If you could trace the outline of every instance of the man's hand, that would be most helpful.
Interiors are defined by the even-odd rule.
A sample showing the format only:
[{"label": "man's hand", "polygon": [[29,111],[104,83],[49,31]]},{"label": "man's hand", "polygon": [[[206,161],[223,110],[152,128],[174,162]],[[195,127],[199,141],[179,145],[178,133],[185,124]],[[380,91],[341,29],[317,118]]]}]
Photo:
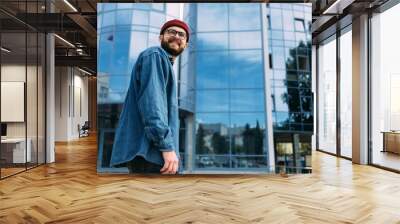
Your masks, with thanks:
[{"label": "man's hand", "polygon": [[174,174],[177,172],[179,164],[179,161],[176,154],[174,150],[172,151],[163,151],[162,153],[164,160],[164,165],[162,169],[160,170],[161,174]]}]

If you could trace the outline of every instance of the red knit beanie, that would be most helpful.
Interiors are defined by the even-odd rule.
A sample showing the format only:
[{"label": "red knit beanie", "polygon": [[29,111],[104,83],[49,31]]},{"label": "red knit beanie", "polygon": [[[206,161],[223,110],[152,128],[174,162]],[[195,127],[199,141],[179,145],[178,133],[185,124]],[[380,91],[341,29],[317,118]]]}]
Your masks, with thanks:
[{"label": "red knit beanie", "polygon": [[176,19],[175,19],[167,22],[163,25],[160,31],[160,35],[162,35],[164,31],[168,28],[172,26],[177,26],[185,30],[187,37],[187,42],[189,42],[189,29],[188,25],[184,22],[180,20]]}]

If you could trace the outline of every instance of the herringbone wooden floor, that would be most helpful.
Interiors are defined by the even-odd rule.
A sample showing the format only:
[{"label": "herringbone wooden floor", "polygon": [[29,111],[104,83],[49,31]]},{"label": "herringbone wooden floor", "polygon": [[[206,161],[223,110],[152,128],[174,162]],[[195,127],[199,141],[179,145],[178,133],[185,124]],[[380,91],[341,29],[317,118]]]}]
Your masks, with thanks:
[{"label": "herringbone wooden floor", "polygon": [[351,165],[351,162],[318,152],[313,152],[313,174],[284,177],[273,175],[228,175],[157,176],[97,175],[96,170],[96,141],[93,136],[79,141],[56,145],[56,163],[39,167],[24,173],[0,181],[0,223],[154,223],[211,223],[215,224],[238,223],[364,223],[378,224],[400,223],[400,175],[368,166]]}]

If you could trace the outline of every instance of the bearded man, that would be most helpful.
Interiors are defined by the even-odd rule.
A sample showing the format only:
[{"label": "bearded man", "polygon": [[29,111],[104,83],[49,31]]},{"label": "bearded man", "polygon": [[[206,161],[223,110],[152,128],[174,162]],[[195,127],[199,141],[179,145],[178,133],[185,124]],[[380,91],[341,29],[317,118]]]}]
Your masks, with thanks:
[{"label": "bearded man", "polygon": [[174,62],[187,46],[189,39],[189,28],[187,24],[180,20],[175,19],[167,22],[161,27],[159,38],[160,46],[151,47],[140,53],[138,58],[132,71],[130,84],[122,111],[120,117],[119,123],[115,133],[114,143],[111,157],[110,166],[121,166],[125,165],[129,168],[129,173],[145,173],[178,174],[182,172],[182,168],[180,164],[179,147],[179,123],[178,110],[177,89],[173,67]]}]

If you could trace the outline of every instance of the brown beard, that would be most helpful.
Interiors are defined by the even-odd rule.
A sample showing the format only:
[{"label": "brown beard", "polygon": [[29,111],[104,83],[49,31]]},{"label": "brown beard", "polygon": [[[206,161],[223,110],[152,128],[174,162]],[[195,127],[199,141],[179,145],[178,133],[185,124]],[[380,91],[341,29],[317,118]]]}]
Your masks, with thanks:
[{"label": "brown beard", "polygon": [[183,52],[184,48],[180,48],[179,50],[174,49],[169,47],[169,43],[175,41],[173,38],[168,41],[163,39],[161,43],[161,47],[170,54],[174,56],[178,56]]}]

